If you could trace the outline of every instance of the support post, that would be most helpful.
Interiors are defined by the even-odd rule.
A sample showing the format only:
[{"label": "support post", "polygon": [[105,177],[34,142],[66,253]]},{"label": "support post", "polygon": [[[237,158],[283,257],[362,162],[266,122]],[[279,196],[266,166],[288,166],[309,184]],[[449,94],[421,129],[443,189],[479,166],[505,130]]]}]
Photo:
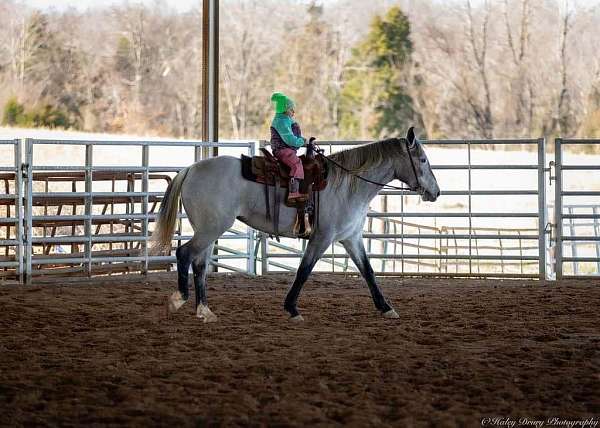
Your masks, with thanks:
[{"label": "support post", "polygon": [[261,257],[261,275],[267,274],[269,270],[268,265],[268,239],[267,234],[261,232],[260,235]]},{"label": "support post", "polygon": [[[218,142],[218,108],[219,50],[219,0],[203,0],[202,23],[202,107],[202,140],[205,142],[214,143]],[[218,148],[204,147],[202,151],[202,158],[206,159],[212,156],[218,156]],[[213,251],[213,256],[218,259],[218,242],[216,240]],[[218,270],[216,265],[213,265],[214,271]]]},{"label": "support post", "polygon": [[23,170],[25,177],[25,205],[24,210],[26,226],[25,227],[24,240],[25,262],[24,271],[25,269],[25,283],[27,284],[31,283],[32,273],[32,254],[33,250],[32,243],[33,234],[32,217],[33,201],[32,203],[33,181],[32,165],[33,163],[33,140],[28,138],[25,140],[26,144],[26,158]]},{"label": "support post", "polygon": [[93,145],[89,143],[86,144],[85,161],[85,190],[86,194],[85,201],[85,213],[84,232],[87,239],[85,246],[85,251],[86,269],[88,276],[91,276],[92,270],[92,252],[93,248],[92,235],[92,222],[93,200],[92,202],[93,174],[92,170],[93,162]]},{"label": "support post", "polygon": [[546,279],[546,226],[547,222],[546,211],[546,192],[545,169],[546,162],[545,153],[545,138],[540,138],[538,141],[538,214],[539,218],[538,223],[538,229],[539,239],[538,243],[539,249],[539,277],[541,280]]},{"label": "support post", "polygon": [[149,251],[148,250],[149,238],[148,227],[149,223],[148,214],[149,198],[148,194],[149,190],[149,146],[146,144],[142,146],[142,165],[144,169],[142,179],[142,191],[143,195],[142,204],[142,212],[144,216],[142,222],[142,234],[144,239],[143,243],[144,255],[144,259],[142,269],[142,274],[147,274],[149,265],[148,256]]},{"label": "support post", "polygon": [[[218,101],[219,55],[219,0],[203,0],[202,27],[202,53],[203,57],[202,66],[202,139],[203,141],[213,143],[218,141]],[[212,151],[207,146],[203,152],[203,158],[218,155],[218,150],[215,146]]]},{"label": "support post", "polygon": [[[469,274],[472,274],[472,237],[473,233],[472,210],[472,171],[471,148],[471,142],[470,140],[467,141],[468,157],[468,218],[469,238],[468,242],[469,256],[468,264],[469,268]],[[504,260],[502,260],[502,271],[504,271]],[[501,237],[499,242],[502,244]]]},{"label": "support post", "polygon": [[[246,271],[247,269],[248,274],[255,275],[256,273],[256,259],[254,249],[255,240],[256,233],[254,229],[249,226],[246,226],[247,236],[247,266]],[[248,149],[248,154],[251,158],[255,153],[255,148],[254,143],[250,142]]]},{"label": "support post", "polygon": [[555,204],[554,208],[555,228],[555,264],[556,280],[562,279],[563,271],[563,242],[562,235],[563,237],[562,200],[562,139],[556,137],[555,142]]},{"label": "support post", "polygon": [[[16,260],[18,264],[16,275],[19,283],[23,283],[24,275],[23,269],[24,267],[24,262],[23,258],[24,254],[24,247],[23,242],[24,236],[23,219],[23,191],[22,182],[24,171],[22,168],[22,139],[14,139],[14,154],[15,176],[15,194],[16,198],[15,205],[15,217],[17,221],[15,234],[15,238],[18,243],[16,247]],[[6,237],[10,240],[10,235]]]}]

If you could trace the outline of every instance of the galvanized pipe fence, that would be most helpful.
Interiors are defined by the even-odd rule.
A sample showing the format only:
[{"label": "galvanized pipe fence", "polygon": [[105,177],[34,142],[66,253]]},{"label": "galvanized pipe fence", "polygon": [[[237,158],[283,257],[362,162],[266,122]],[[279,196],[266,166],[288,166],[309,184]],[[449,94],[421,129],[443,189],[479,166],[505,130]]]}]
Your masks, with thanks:
[{"label": "galvanized pipe fence", "polygon": [[[438,179],[442,192],[441,201],[450,197],[464,199],[461,209],[436,209],[439,203],[418,205],[419,194],[405,190],[382,190],[380,194],[382,209],[369,211],[363,235],[368,254],[378,275],[401,275],[477,277],[523,277],[546,278],[547,225],[546,188],[545,174],[549,171],[545,161],[545,139],[520,139],[516,140],[422,140],[432,161],[432,148],[459,149],[467,157],[463,162],[443,163],[431,162],[434,173],[461,173],[466,180],[466,187],[446,190],[451,178]],[[280,244],[261,234],[262,272],[295,270],[302,255],[303,245],[294,244],[292,240],[283,240]],[[531,162],[481,162],[472,158],[475,151],[493,153],[493,148],[525,148],[531,155]],[[348,257],[338,244],[333,244],[317,266],[317,270],[345,273],[356,271],[348,262]],[[487,210],[477,209],[482,200],[493,200],[502,197],[530,197],[529,209]],[[362,141],[320,141],[318,145],[329,153],[367,143]],[[507,176],[529,174],[525,188],[503,188]],[[476,180],[480,174],[495,174],[494,180]],[[382,220],[383,226],[374,229],[373,220]],[[512,223],[528,223],[523,227],[510,227]],[[379,243],[380,251],[373,250]],[[497,227],[486,226],[498,223]]]},{"label": "galvanized pipe fence", "polygon": [[[4,231],[4,238],[0,244],[6,248],[4,259],[0,265],[7,273],[11,268],[20,281],[29,282],[33,276],[52,274],[101,274],[132,271],[145,273],[157,269],[170,269],[175,261],[174,255],[149,255],[148,241],[151,234],[150,225],[155,221],[164,190],[174,175],[193,161],[201,160],[214,147],[249,155],[254,155],[254,143],[209,143],[197,141],[90,141],[26,139],[1,143],[14,145],[14,167],[2,167],[1,171],[13,178],[15,191],[1,196],[0,201],[9,201],[2,223],[13,227]],[[237,224],[219,239],[213,260],[215,267],[240,272],[252,272],[254,267],[253,254],[254,231],[244,225]],[[192,237],[192,232],[184,212],[180,210],[173,248]],[[155,164],[149,161],[154,150],[172,151],[177,148],[186,149],[187,153],[178,156],[174,165],[165,165],[161,156],[155,156]],[[46,164],[44,158],[60,159],[60,164]],[[101,149],[105,152],[98,163],[95,158],[95,152]],[[56,154],[64,152],[64,157]]]},{"label": "galvanized pipe fence", "polygon": [[[554,169],[554,173],[550,175],[550,181],[555,180],[554,187],[554,202],[553,206],[555,221],[553,225],[553,253],[556,269],[556,279],[575,277],[600,277],[600,163],[597,158],[580,154],[583,150],[576,150],[585,146],[594,148],[593,153],[597,153],[600,148],[600,139],[569,139],[557,138],[554,145],[555,159],[551,164]],[[572,149],[567,152],[566,148]]]},{"label": "galvanized pipe fence", "polygon": [[0,217],[0,226],[3,232],[0,236],[0,247],[4,247],[4,253],[0,259],[0,267],[6,272],[13,272],[16,276],[20,278],[24,269],[23,265],[24,251],[23,238],[24,234],[22,217],[23,207],[23,190],[21,169],[22,149],[22,142],[18,139],[13,140],[0,140],[0,148],[9,150],[2,154],[8,159],[7,165],[0,166],[0,171],[4,185],[4,194],[0,194],[0,202],[4,212],[2,217]]},{"label": "galvanized pipe fence", "polygon": [[[600,276],[600,183],[595,180],[575,180],[577,187],[586,184],[590,188],[565,187],[566,175],[600,170],[599,164],[575,157],[564,164],[564,146],[599,145],[600,140],[575,140],[555,139],[554,160],[547,166],[545,139],[516,140],[423,140],[442,190],[442,197],[435,204],[419,204],[419,195],[409,191],[387,190],[381,192],[368,214],[363,235],[368,253],[378,275],[560,278],[570,276]],[[163,193],[171,178],[182,168],[207,156],[211,147],[219,147],[220,153],[254,155],[257,142],[208,143],[197,141],[96,141],[17,139],[0,141],[0,147],[6,151],[0,173],[5,185],[0,204],[4,212],[0,216],[0,268],[4,277],[16,277],[25,283],[40,274],[89,275],[173,269],[175,254],[159,256],[149,254],[147,244]],[[283,239],[280,243],[237,222],[233,228],[218,240],[212,263],[219,269],[250,274],[295,271],[305,247],[306,241]],[[333,244],[315,270],[345,274],[357,272],[341,245]],[[172,249],[190,239],[193,233],[184,212],[180,211]],[[368,142],[320,141],[320,146],[330,153]],[[554,185],[553,198],[546,198],[547,184]],[[553,212],[553,221],[548,220],[549,211]],[[511,147],[519,156],[511,156]]]}]

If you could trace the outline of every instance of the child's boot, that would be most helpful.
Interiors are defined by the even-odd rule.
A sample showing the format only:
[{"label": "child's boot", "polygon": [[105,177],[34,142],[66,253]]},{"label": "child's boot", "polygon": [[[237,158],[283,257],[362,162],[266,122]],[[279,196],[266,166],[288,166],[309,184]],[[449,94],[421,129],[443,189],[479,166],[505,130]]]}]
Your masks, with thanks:
[{"label": "child's boot", "polygon": [[288,199],[287,197],[288,202],[294,202],[304,197],[303,196],[303,195],[299,193],[299,183],[300,185],[299,179],[292,177],[289,182],[289,188]]}]

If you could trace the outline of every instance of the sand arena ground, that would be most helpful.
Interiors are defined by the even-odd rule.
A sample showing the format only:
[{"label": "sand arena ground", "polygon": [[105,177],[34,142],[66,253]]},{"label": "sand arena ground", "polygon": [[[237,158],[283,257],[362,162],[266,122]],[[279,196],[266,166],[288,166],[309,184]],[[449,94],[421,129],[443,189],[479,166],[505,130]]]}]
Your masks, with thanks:
[{"label": "sand arena ground", "polygon": [[95,425],[122,424],[142,426],[326,426],[338,424],[357,426],[479,426],[482,417],[577,418],[600,414],[600,281],[541,283],[533,281],[394,279],[381,279],[382,287],[400,315],[400,320],[385,320],[375,312],[366,287],[359,278],[325,275],[314,275],[307,284],[298,304],[306,321],[300,325],[288,322],[281,308],[291,276],[254,277],[215,275],[209,281],[209,303],[220,322],[205,325],[193,316],[193,304],[188,304],[168,319],[165,312],[165,297],[174,290],[175,276],[164,275],[68,280],[30,286],[2,285],[0,289],[0,424],[5,425]]}]

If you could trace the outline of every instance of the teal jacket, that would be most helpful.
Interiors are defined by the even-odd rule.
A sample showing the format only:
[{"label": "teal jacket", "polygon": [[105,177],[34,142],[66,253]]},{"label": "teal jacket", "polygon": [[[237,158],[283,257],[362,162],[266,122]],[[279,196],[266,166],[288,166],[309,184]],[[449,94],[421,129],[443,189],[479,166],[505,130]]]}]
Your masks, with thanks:
[{"label": "teal jacket", "polygon": [[[305,139],[298,134],[300,134],[298,125],[292,118],[285,114],[281,113],[276,113],[271,124],[271,128],[275,130],[285,145],[294,148],[302,147],[305,143]],[[278,140],[276,135],[272,132],[272,150],[277,149],[273,145],[278,146],[280,142]],[[297,129],[296,133],[293,132],[293,127]]]}]

